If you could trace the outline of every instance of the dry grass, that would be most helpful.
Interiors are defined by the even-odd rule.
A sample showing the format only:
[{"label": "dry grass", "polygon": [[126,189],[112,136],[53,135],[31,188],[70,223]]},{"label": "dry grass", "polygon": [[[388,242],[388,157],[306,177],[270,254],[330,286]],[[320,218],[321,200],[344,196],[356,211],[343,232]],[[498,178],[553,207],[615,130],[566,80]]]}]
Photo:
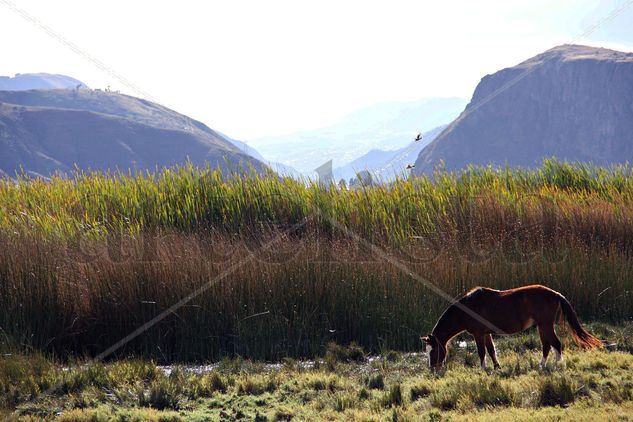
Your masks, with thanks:
[{"label": "dry grass", "polygon": [[[567,350],[565,354],[566,366],[541,370],[538,366],[540,352],[538,346],[521,352],[510,351],[519,344],[529,344],[538,334],[532,333],[498,340],[502,369],[487,372],[464,364],[469,356],[476,355],[472,340],[466,349],[452,348],[446,370],[439,373],[429,372],[423,355],[412,356],[394,353],[363,362],[337,362],[335,368],[329,370],[324,363],[310,368],[300,365],[273,368],[251,362],[233,361],[208,372],[198,373],[187,367],[174,367],[168,375],[150,362],[124,360],[106,364],[99,363],[67,369],[41,359],[18,356],[0,358],[0,415],[15,411],[13,415],[24,420],[39,420],[57,415],[64,420],[253,420],[259,414],[259,420],[361,420],[366,421],[401,420],[628,420],[633,404],[633,356],[625,352]],[[367,379],[381,378],[381,388],[368,388]],[[629,327],[609,327],[613,332]],[[50,392],[45,396],[37,396],[43,390]]]}]

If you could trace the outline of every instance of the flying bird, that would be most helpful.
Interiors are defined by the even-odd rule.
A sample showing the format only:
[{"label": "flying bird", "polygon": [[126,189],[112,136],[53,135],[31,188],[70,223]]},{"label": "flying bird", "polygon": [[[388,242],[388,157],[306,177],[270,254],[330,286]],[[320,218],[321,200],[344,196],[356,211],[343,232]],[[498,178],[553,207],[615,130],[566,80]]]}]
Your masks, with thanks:
[{"label": "flying bird", "polygon": [[421,140],[422,138],[422,137],[421,133],[418,133],[415,138],[414,141],[416,142]]},{"label": "flying bird", "polygon": [[416,166],[414,165],[408,164],[406,168],[407,169],[409,170],[414,168]]}]

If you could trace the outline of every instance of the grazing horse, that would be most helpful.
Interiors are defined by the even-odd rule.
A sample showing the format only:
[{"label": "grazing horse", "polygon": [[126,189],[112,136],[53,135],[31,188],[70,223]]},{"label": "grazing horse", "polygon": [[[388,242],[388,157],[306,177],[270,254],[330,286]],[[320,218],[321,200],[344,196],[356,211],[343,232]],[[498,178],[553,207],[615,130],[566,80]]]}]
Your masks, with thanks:
[{"label": "grazing horse", "polygon": [[486,349],[492,359],[495,368],[500,368],[491,334],[513,334],[537,325],[542,345],[543,356],[540,366],[544,368],[551,347],[554,347],[557,363],[562,357],[562,345],[553,328],[561,309],[560,321],[566,320],[571,329],[571,335],[578,346],[589,349],[602,346],[602,342],[584,329],[567,299],[560,293],[541,285],[530,285],[508,290],[498,290],[482,287],[474,288],[446,309],[429,335],[421,338],[425,344],[429,357],[429,366],[435,369],[442,368],[447,354],[447,343],[455,336],[465,330],[474,336],[482,368],[486,368]]}]

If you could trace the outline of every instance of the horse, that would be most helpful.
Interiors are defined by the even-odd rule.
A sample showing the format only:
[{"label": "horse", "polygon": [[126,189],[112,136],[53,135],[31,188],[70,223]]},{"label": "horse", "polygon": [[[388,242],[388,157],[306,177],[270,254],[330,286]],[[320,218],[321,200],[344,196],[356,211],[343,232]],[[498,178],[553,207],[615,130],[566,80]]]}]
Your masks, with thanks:
[{"label": "horse", "polygon": [[477,287],[471,290],[460,299],[449,306],[441,316],[430,334],[420,339],[425,343],[431,369],[441,369],[446,359],[448,342],[459,333],[466,331],[474,337],[482,368],[486,369],[486,349],[492,360],[495,369],[500,368],[496,355],[492,334],[513,334],[537,325],[542,345],[542,359],[539,367],[545,368],[551,346],[555,349],[557,363],[562,360],[562,344],[554,329],[558,314],[562,323],[566,320],[571,330],[571,334],[576,344],[581,348],[590,349],[602,347],[602,342],[584,329],[570,303],[561,293],[541,285],[529,285],[507,290],[499,290],[483,287]]}]

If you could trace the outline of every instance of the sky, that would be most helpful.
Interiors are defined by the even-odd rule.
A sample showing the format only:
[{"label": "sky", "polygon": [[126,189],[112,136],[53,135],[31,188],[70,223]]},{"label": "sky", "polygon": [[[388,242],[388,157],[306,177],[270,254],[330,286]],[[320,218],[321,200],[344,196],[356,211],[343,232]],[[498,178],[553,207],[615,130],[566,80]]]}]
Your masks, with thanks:
[{"label": "sky", "polygon": [[[124,93],[153,100],[196,119],[232,137],[256,144],[257,138],[315,128],[333,123],[355,109],[386,101],[409,101],[432,97],[470,97],[482,76],[518,63],[549,48],[569,42],[633,51],[633,0],[569,0],[411,1],[292,0],[212,1],[110,1],[104,2],[69,0],[46,1],[24,0],[0,0],[0,37],[3,41],[0,75],[36,72],[61,73],[77,78],[93,88],[111,87]],[[617,16],[604,20],[617,8],[624,8]],[[598,23],[598,29],[586,32]]]}]

